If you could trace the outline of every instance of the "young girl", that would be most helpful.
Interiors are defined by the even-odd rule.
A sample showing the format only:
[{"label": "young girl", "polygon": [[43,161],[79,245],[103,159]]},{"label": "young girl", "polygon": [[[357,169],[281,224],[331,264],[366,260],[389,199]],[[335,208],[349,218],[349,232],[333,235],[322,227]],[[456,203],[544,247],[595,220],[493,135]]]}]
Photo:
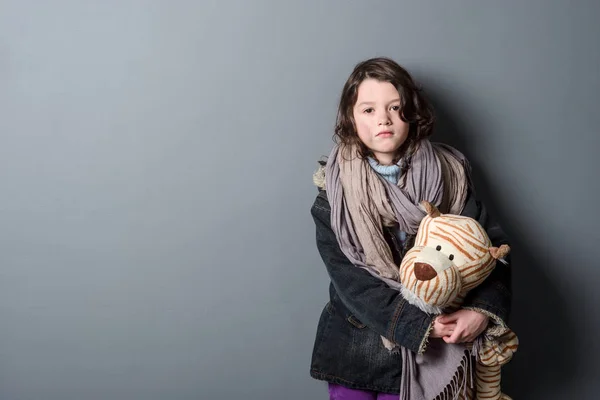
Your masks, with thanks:
[{"label": "young girl", "polygon": [[[475,197],[470,183],[468,162],[461,153],[450,147],[429,142],[434,118],[432,109],[407,71],[389,58],[375,58],[359,63],[349,77],[342,91],[335,130],[336,143],[325,165],[315,175],[315,182],[320,189],[311,211],[316,227],[317,246],[330,278],[330,298],[319,319],[311,365],[311,377],[329,382],[330,399],[398,399],[402,382],[404,394],[411,383],[406,374],[413,368],[416,354],[424,354],[434,344],[445,350],[471,342],[491,324],[504,324],[510,311],[510,268],[499,263],[486,281],[469,293],[462,309],[454,313],[435,317],[408,303],[399,292],[398,267],[403,256],[414,242],[414,236],[425,213],[418,206],[423,199],[432,202],[444,213],[462,214],[476,219],[486,230],[495,247],[508,242],[499,225],[491,220],[482,204]],[[441,376],[424,393],[446,387],[452,376]],[[407,400],[433,400],[413,390]]]}]

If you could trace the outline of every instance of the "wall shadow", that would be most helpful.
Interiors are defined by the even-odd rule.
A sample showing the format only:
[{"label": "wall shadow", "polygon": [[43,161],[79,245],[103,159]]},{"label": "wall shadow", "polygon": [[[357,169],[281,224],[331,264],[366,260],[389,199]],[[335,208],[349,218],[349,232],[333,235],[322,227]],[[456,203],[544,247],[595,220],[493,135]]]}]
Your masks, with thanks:
[{"label": "wall shadow", "polygon": [[[485,204],[489,211],[501,224],[511,241],[512,255],[512,278],[513,300],[509,325],[517,334],[520,340],[520,348],[511,362],[504,367],[502,387],[504,392],[516,399],[531,399],[545,387],[570,387],[577,378],[583,364],[583,350],[579,348],[584,341],[582,333],[577,331],[573,316],[569,313],[566,293],[562,295],[556,284],[556,279],[549,275],[547,271],[557,270],[546,261],[542,261],[528,250],[528,237],[518,229],[517,213],[512,213],[509,204],[500,204],[496,199],[502,188],[495,187],[487,178],[472,156],[478,152],[477,140],[479,132],[469,132],[460,124],[458,116],[461,110],[453,110],[451,105],[456,103],[436,93],[434,88],[428,88],[426,95],[434,107],[437,119],[432,141],[442,142],[454,146],[465,154],[471,162],[473,171],[473,180],[479,197]],[[542,225],[537,229],[545,229]]]}]

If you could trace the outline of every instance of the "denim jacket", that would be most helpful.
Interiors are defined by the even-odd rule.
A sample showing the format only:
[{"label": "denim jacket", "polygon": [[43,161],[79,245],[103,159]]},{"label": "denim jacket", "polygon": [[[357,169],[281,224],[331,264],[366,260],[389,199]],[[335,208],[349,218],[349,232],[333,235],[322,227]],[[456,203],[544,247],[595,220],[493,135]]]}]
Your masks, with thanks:
[{"label": "denim jacket", "polygon": [[[426,313],[406,301],[401,294],[364,270],[353,265],[342,252],[330,224],[331,210],[325,191],[320,190],[311,210],[316,227],[316,240],[318,249],[331,280],[329,291],[330,298],[320,316],[313,350],[310,373],[313,378],[339,384],[350,388],[391,393],[399,393],[402,358],[399,352],[389,352],[382,343],[381,335],[417,353],[425,345],[434,316]],[[504,325],[510,312],[511,302],[511,283],[510,260],[507,256],[508,266],[498,262],[493,272],[483,283],[468,294],[463,307],[481,312],[491,317],[489,322]],[[486,230],[494,246],[509,243],[501,228],[488,214],[483,204],[470,192],[462,215],[476,219]],[[398,265],[407,248],[402,249],[392,227],[384,229],[384,235]]]}]

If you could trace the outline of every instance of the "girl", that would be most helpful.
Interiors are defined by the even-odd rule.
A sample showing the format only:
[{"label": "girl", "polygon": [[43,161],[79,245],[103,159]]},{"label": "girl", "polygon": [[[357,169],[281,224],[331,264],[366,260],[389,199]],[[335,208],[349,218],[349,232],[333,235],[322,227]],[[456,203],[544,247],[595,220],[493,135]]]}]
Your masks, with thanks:
[{"label": "girl", "polygon": [[[468,162],[461,153],[448,146],[429,143],[434,118],[432,110],[408,72],[391,59],[375,58],[358,63],[345,84],[341,96],[335,130],[336,144],[327,161],[315,175],[315,182],[320,189],[311,211],[316,227],[317,246],[331,280],[329,301],[322,312],[318,325],[311,363],[311,377],[329,382],[330,399],[398,399],[402,383],[404,393],[412,393],[404,400],[429,399],[427,394],[406,391],[411,384],[408,373],[414,366],[416,354],[423,354],[434,345],[444,351],[471,342],[491,324],[504,324],[511,309],[510,270],[500,262],[485,283],[470,292],[461,311],[435,318],[404,300],[399,291],[398,267],[404,254],[412,245],[420,221],[426,214],[417,206],[423,199],[433,203],[444,213],[462,214],[476,219],[486,230],[495,247],[508,242],[499,225],[491,220],[484,207],[475,197],[470,183]],[[441,375],[424,393],[443,389],[453,378]]]}]

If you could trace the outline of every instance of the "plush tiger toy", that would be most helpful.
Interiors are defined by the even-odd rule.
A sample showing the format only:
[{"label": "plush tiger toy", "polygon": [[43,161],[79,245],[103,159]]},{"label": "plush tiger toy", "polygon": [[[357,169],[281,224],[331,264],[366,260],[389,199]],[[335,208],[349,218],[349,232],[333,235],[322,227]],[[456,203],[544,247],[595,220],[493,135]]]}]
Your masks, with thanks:
[{"label": "plush tiger toy", "polygon": [[[421,222],[415,241],[414,247],[407,252],[400,266],[400,278],[403,286],[402,294],[409,302],[430,313],[437,314],[454,311],[460,307],[467,293],[486,279],[495,267],[497,260],[501,260],[510,250],[509,246],[493,247],[489,238],[482,226],[474,219],[457,215],[441,214],[435,206],[427,202],[420,203],[428,214]],[[494,322],[475,343],[473,350],[476,360],[476,396],[469,390],[466,399],[511,400],[500,389],[501,367],[511,359],[518,346],[518,338],[501,320],[490,314]]]}]

